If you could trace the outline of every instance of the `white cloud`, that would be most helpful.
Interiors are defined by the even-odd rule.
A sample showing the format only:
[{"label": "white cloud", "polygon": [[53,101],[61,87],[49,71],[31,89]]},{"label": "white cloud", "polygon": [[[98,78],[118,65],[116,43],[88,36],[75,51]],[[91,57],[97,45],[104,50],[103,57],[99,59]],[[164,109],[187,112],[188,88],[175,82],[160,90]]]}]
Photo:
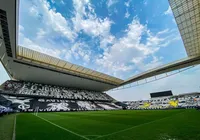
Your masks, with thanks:
[{"label": "white cloud", "polygon": [[132,59],[135,59],[140,60],[140,56],[144,56],[148,49],[142,44],[140,44],[140,40],[143,33],[145,32],[146,28],[146,27],[140,24],[138,20],[134,19],[132,23],[130,25],[129,23],[128,29],[124,32],[126,32],[126,35],[123,37],[115,41],[111,47],[110,48],[110,49],[104,51],[103,57],[100,58],[96,60],[96,63],[100,65],[110,73],[114,72],[116,75],[118,72],[127,71],[133,69],[134,65],[132,64],[133,65],[128,64],[131,63]]},{"label": "white cloud", "polygon": [[138,68],[138,70],[143,71],[149,70],[157,67],[161,65],[162,65],[162,60],[161,62],[162,58],[163,57],[157,57],[153,55],[152,54],[152,59],[149,63],[145,63],[141,61],[138,62],[140,63],[136,63]]},{"label": "white cloud", "polygon": [[20,32],[24,31],[24,27],[21,25],[19,25],[19,31],[22,31]]},{"label": "white cloud", "polygon": [[[77,0],[73,0],[74,8],[75,10],[74,15],[76,15],[72,18],[73,26],[74,24],[74,29],[77,33],[82,31],[86,34],[94,38],[94,37],[98,37],[100,41],[100,47],[101,49],[105,49],[109,46],[107,45],[110,44],[114,41],[115,37],[110,34],[110,30],[111,26],[113,23],[109,18],[106,18],[102,19],[97,17],[91,4],[88,0],[82,1]],[[83,59],[88,60],[85,55]],[[86,11],[86,8],[90,10]],[[67,56],[70,56],[68,53]],[[68,58],[70,57],[65,57]]]},{"label": "white cloud", "polygon": [[[75,49],[75,45],[80,47],[85,46],[88,44],[73,42],[79,32],[82,31],[91,36],[97,36],[101,35],[102,36],[109,33],[111,21],[110,22],[107,18],[103,19],[96,18],[96,16],[93,10],[95,10],[91,6],[90,2],[87,0],[82,1],[74,0],[74,8],[76,9],[74,15],[71,19],[66,19],[59,13],[55,11],[57,10],[51,8],[49,3],[45,0],[36,0],[30,7],[29,9],[35,9],[31,11],[37,11],[37,16],[31,14],[35,12],[30,13],[36,20],[39,16],[41,19],[40,25],[34,27],[39,27],[36,31],[36,37],[27,37],[21,32],[19,33],[20,37],[19,43],[23,46],[44,53],[60,58],[63,57],[67,60],[83,60],[84,65],[90,61],[90,51],[86,51],[82,48]],[[61,43],[56,40],[60,38],[60,36],[64,37],[67,39],[71,40],[71,42],[66,43],[66,40],[61,40]],[[74,22],[73,23],[73,19],[80,19]],[[86,12],[85,8],[91,9]],[[74,23],[74,26],[70,25]]]},{"label": "white cloud", "polygon": [[[172,37],[167,33],[171,33],[171,30],[166,29],[162,31],[161,31],[154,35],[148,30],[146,26],[142,25],[137,18],[134,18],[132,22],[132,23],[129,24],[124,36],[118,39],[114,38],[111,42],[111,46],[104,49],[104,51],[103,56],[98,57],[96,61],[98,65],[102,66],[101,68],[106,72],[110,74],[114,74],[114,75],[119,77],[122,73],[130,71],[136,71],[138,68],[140,71],[144,71],[152,68],[162,64],[162,63],[161,59],[156,57],[154,54],[162,47],[166,45],[165,43],[168,42],[167,46],[168,45],[173,41],[174,41]],[[142,44],[141,39],[143,35],[147,35],[146,42],[147,43],[143,43]],[[149,63],[143,61],[150,57],[152,60],[148,62]]]},{"label": "white cloud", "polygon": [[60,3],[64,5],[66,3],[62,0],[61,1]]},{"label": "white cloud", "polygon": [[158,32],[157,34],[159,35],[164,34],[169,32],[169,29],[165,29],[163,30]]},{"label": "white cloud", "polygon": [[[164,43],[158,45],[161,47],[165,47],[172,43],[173,42],[181,39],[179,34],[178,31],[178,30],[171,29],[171,30],[167,28],[167,29],[162,30],[157,33],[157,36],[156,36],[152,38],[151,36],[151,41],[153,41],[157,44],[156,42],[160,42],[160,41]],[[162,39],[160,40],[159,41],[158,36],[162,36]]]},{"label": "white cloud", "polygon": [[107,35],[106,35],[103,37],[101,37],[100,42],[100,48],[104,50],[108,49],[109,44],[113,44],[115,40],[115,37],[113,35],[109,34]]},{"label": "white cloud", "polygon": [[53,9],[50,6],[49,2],[48,2],[45,0],[36,0],[32,6],[29,11],[32,16],[40,17],[41,18],[44,25],[46,25],[43,27],[47,30],[51,30],[58,33],[63,36],[72,41],[76,38],[76,33],[71,29],[70,24],[61,14],[57,12]]},{"label": "white cloud", "polygon": [[[75,10],[75,17],[72,18],[73,24],[76,32],[85,31],[83,32],[91,36],[97,36],[101,35],[102,36],[109,33],[112,22],[107,18],[102,19],[98,18],[97,17],[95,13],[93,7],[92,9],[91,3],[87,0],[81,1],[77,0],[73,0],[73,2]],[[90,9],[86,12],[86,8]]]},{"label": "white cloud", "polygon": [[37,38],[40,39],[44,37],[47,33],[41,28],[39,28],[37,34]]},{"label": "white cloud", "polygon": [[39,12],[36,6],[34,5],[31,7],[30,7],[29,11],[32,16],[38,17],[39,16]]},{"label": "white cloud", "polygon": [[28,38],[24,38],[22,42],[21,41],[22,46],[26,46],[25,47],[33,50],[38,51],[51,56],[55,57],[60,58],[61,51],[59,50],[53,49],[42,47],[36,44],[31,40]]},{"label": "white cloud", "polygon": [[132,1],[129,0],[123,4],[127,7],[130,7],[130,2]]},{"label": "white cloud", "polygon": [[75,43],[71,48],[71,49],[66,52],[65,58],[68,60],[72,60],[73,57],[76,61],[85,61],[83,62],[87,64],[88,63],[90,63],[88,62],[92,59],[90,58],[91,56],[91,51],[89,50],[89,46],[87,44],[79,42]]},{"label": "white cloud", "polygon": [[178,35],[171,35],[173,36],[169,36],[164,39],[166,40],[165,43],[159,45],[159,46],[164,47],[168,46],[169,45],[173,42],[176,41],[181,40],[181,37]]},{"label": "white cloud", "polygon": [[119,1],[117,0],[108,0],[107,2],[107,6],[108,8],[117,3]]},{"label": "white cloud", "polygon": [[129,14],[128,9],[127,11],[126,9],[125,18],[129,18],[130,16],[130,12]]},{"label": "white cloud", "polygon": [[148,2],[149,1],[145,0],[144,3],[145,6],[147,6]]},{"label": "white cloud", "polygon": [[[20,45],[27,48],[43,53],[54,57],[60,58],[61,52],[62,51],[54,48],[43,47],[45,46],[41,47],[42,46],[38,45],[37,41],[34,41],[24,36],[25,35],[21,32],[19,32],[19,45]],[[43,42],[44,44],[46,43],[44,42]]]},{"label": "white cloud", "polygon": [[170,5],[167,10],[167,11],[164,12],[164,15],[172,15],[172,11]]}]

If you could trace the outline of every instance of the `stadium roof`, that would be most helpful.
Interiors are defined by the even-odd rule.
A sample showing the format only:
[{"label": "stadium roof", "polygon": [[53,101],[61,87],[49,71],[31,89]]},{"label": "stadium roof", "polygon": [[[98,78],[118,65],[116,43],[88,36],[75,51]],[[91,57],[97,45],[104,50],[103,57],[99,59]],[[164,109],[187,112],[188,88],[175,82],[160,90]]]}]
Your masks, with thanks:
[{"label": "stadium roof", "polygon": [[199,56],[200,54],[200,1],[198,0],[169,0],[171,8],[173,12],[175,18],[181,35],[187,54],[189,57],[194,56]]},{"label": "stadium roof", "polygon": [[187,67],[199,64],[200,62],[200,56],[193,56],[195,57],[190,57],[186,58],[170,63],[167,64],[150,70],[144,72],[140,74],[134,76],[124,81],[120,86],[121,86],[134,82],[144,79],[154,76],[165,73],[176,70]]},{"label": "stadium roof", "polygon": [[3,65],[8,73],[13,79],[22,80],[47,84],[79,88],[92,90],[99,91],[104,91],[136,81],[167,72],[186,67],[200,63],[200,41],[199,37],[200,33],[200,0],[169,0],[171,6],[181,34],[188,56],[188,58],[183,59],[160,67],[153,69],[132,77],[125,81],[115,77],[102,73],[77,65],[71,63],[39,52],[34,51],[30,49],[18,46],[18,10],[19,0],[0,0],[0,19],[1,23],[0,30],[0,55],[1,61]]},{"label": "stadium roof", "polygon": [[51,67],[71,74],[75,74],[81,76],[93,79],[118,85],[119,84],[123,82],[123,80],[122,80],[106,74],[80,66],[54,57],[41,53],[30,49],[19,46],[17,46],[17,59],[19,59],[28,62],[28,63],[39,64],[43,66]]}]

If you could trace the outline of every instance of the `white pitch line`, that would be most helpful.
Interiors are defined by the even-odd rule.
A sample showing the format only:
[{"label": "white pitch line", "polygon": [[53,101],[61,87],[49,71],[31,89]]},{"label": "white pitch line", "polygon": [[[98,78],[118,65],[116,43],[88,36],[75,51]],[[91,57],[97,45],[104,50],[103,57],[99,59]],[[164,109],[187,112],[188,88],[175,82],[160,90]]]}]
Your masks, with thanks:
[{"label": "white pitch line", "polygon": [[138,125],[128,128],[118,131],[104,135],[98,137],[93,139],[94,140],[94,139],[98,139],[104,137],[105,137],[116,134],[122,132],[135,128],[145,125],[149,124],[162,120],[169,118],[176,115],[184,113],[185,111],[178,113],[171,116],[166,117],[152,121]]},{"label": "white pitch line", "polygon": [[88,138],[84,136],[74,132],[65,128],[54,123],[43,118],[39,116],[35,116],[37,117],[55,126],[66,131],[78,136],[83,138],[87,140],[91,140],[89,139]]},{"label": "white pitch line", "polygon": [[15,114],[14,122],[13,131],[12,140],[15,140],[15,133],[16,129],[15,131],[16,127],[16,116]]},{"label": "white pitch line", "polygon": [[102,135],[83,135],[86,136],[97,136],[98,137]]}]

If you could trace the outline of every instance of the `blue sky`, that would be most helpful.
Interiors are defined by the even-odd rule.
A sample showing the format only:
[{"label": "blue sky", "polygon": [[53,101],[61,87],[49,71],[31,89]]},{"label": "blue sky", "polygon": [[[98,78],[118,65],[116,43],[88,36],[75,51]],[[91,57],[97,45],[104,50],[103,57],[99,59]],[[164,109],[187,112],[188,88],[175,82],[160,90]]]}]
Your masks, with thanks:
[{"label": "blue sky", "polygon": [[[186,55],[177,27],[167,0],[158,1],[156,0],[143,0],[145,1],[131,0],[124,1],[118,0],[100,0],[96,1],[84,0],[26,0],[28,1],[22,0],[20,4],[20,9],[19,28],[20,32],[19,37],[19,44],[26,47],[69,61],[76,64],[85,66],[120,78],[125,79],[133,75],[154,67],[185,57]],[[175,51],[177,53],[171,53]]]},{"label": "blue sky", "polygon": [[[80,65],[124,79],[152,68],[183,58],[187,57],[178,29],[171,10],[169,6],[168,0],[108,0],[28,0],[20,0],[19,23],[19,38],[18,42],[21,46],[33,49],[68,61]],[[124,97],[118,96],[119,91],[112,96],[122,99]],[[132,96],[131,91],[129,91],[130,95]],[[158,89],[155,90],[162,90],[162,88]]]}]

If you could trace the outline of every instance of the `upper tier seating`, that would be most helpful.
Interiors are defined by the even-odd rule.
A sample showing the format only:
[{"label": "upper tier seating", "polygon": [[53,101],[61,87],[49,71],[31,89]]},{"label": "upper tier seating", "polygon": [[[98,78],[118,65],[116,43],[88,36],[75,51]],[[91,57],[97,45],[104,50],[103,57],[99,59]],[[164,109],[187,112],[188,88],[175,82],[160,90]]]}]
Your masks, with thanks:
[{"label": "upper tier seating", "polygon": [[25,82],[9,80],[4,83],[1,87],[0,94],[0,105],[2,109],[9,108],[13,109],[15,111],[33,111],[37,109],[39,110],[37,111],[69,111],[90,110],[111,110],[122,109],[122,107],[113,103],[113,98],[106,94],[106,93],[91,91],[74,89],[62,87],[47,85],[40,84],[28,82]]},{"label": "upper tier seating", "polygon": [[104,93],[100,92],[91,91],[83,90],[71,89],[63,87],[54,86],[48,85],[39,84],[28,82],[23,82],[8,80],[10,81],[6,81],[2,86],[4,91],[3,92],[11,94],[20,95],[25,95],[25,96],[29,95],[33,96],[46,97],[63,99],[82,100],[89,100],[106,101],[112,101],[113,99],[108,95]]}]

